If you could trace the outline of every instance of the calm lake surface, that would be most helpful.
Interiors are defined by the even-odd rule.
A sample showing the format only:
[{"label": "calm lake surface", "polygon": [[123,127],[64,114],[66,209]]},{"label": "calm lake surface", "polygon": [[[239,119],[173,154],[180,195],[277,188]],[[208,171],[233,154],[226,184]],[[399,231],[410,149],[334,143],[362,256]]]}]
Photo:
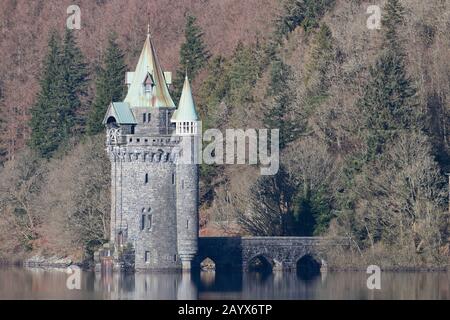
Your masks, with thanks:
[{"label": "calm lake surface", "polygon": [[421,272],[383,272],[381,278],[381,290],[368,290],[366,284],[368,275],[362,272],[330,272],[306,279],[294,272],[266,274],[255,273],[233,274],[222,274],[214,272],[200,272],[190,275],[178,273],[147,273],[123,275],[117,274],[105,276],[91,272],[81,272],[80,289],[69,290],[66,285],[69,274],[62,270],[25,269],[24,268],[0,268],[0,299],[258,299],[423,299],[450,299],[450,273],[444,272],[425,273]]}]

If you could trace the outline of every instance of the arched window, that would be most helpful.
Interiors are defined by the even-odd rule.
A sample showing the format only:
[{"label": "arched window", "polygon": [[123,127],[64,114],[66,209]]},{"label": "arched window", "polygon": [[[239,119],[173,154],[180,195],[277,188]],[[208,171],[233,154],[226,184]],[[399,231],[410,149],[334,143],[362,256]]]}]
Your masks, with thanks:
[{"label": "arched window", "polygon": [[147,120],[147,114],[145,113],[143,113],[143,122],[144,124]]},{"label": "arched window", "polygon": [[151,120],[151,115],[149,112],[147,115],[147,122],[150,122]]},{"label": "arched window", "polygon": [[147,184],[149,180],[148,173],[146,173],[145,176],[145,184]]}]

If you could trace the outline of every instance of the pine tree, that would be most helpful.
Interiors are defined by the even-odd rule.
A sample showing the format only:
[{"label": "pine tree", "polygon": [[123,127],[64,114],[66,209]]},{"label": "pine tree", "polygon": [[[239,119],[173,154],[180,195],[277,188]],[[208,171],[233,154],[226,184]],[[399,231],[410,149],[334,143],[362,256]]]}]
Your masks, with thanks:
[{"label": "pine tree", "polygon": [[32,148],[38,151],[41,156],[46,157],[50,157],[53,152],[57,149],[59,145],[66,137],[66,133],[61,129],[62,113],[59,112],[57,102],[61,101],[60,94],[61,86],[63,82],[61,75],[61,54],[60,50],[61,42],[59,36],[56,32],[52,32],[48,44],[48,53],[44,61],[44,65],[40,82],[40,90],[36,103],[31,110],[31,115],[30,126],[32,130],[29,143]]},{"label": "pine tree", "polygon": [[77,115],[81,105],[80,96],[84,94],[87,78],[86,66],[83,61],[83,57],[78,47],[77,47],[71,30],[67,30],[65,36],[63,44],[56,32],[52,32],[48,43],[49,51],[45,61],[40,83],[41,88],[36,103],[32,108],[30,126],[32,131],[29,143],[32,148],[36,150],[43,157],[50,158],[58,148],[74,134],[74,125],[78,122]]},{"label": "pine tree", "polygon": [[236,48],[228,71],[229,91],[227,95],[227,102],[234,107],[239,107],[244,108],[246,103],[250,102],[252,99],[251,93],[258,78],[261,71],[261,66],[258,64],[256,51],[253,47],[245,46],[240,42]]},{"label": "pine tree", "polygon": [[389,0],[386,6],[386,16],[384,19],[384,27],[385,45],[381,53],[374,66],[370,68],[370,78],[364,90],[364,95],[359,102],[359,106],[365,116],[367,132],[366,139],[368,149],[367,160],[373,159],[374,156],[382,152],[384,144],[395,136],[399,130],[412,129],[417,129],[421,128],[420,115],[417,109],[416,92],[410,79],[407,74],[404,59],[404,53],[400,45],[401,41],[397,30],[403,20],[403,9],[397,0]]},{"label": "pine tree", "polygon": [[370,70],[370,81],[366,86],[364,91],[365,93],[360,103],[360,106],[364,113],[366,118],[366,126],[369,131],[367,139],[369,150],[369,158],[382,151],[382,145],[395,135],[397,130],[408,129],[420,126],[415,98],[416,92],[412,85],[410,80],[406,74],[402,59],[392,51],[387,51],[382,53],[375,65]]},{"label": "pine tree", "polygon": [[306,32],[318,26],[318,21],[325,13],[327,9],[333,6],[335,0],[286,0],[284,7],[284,15],[283,15],[277,19],[276,28],[277,26],[275,33],[279,39],[291,32],[297,27],[302,26]]},{"label": "pine tree", "polygon": [[385,46],[390,50],[395,51],[399,54],[401,54],[401,40],[398,34],[398,30],[402,23],[404,23],[404,9],[401,4],[399,0],[388,0],[385,6],[384,10],[386,13],[383,17],[382,24],[384,31],[384,42]]},{"label": "pine tree", "polygon": [[202,122],[202,128],[204,129],[217,127],[219,122],[223,121],[220,116],[219,105],[226,95],[229,89],[229,82],[227,78],[227,62],[224,57],[219,56],[213,58],[208,65],[208,70],[206,79],[202,83],[199,93],[199,99],[198,103],[200,115]]},{"label": "pine tree", "polygon": [[296,229],[299,236],[307,236],[320,235],[326,232],[326,231],[332,218],[332,212],[330,206],[329,192],[322,186],[316,190],[312,190],[304,185],[303,188],[299,188],[297,192],[294,211]]},{"label": "pine tree", "polygon": [[173,82],[174,89],[173,90],[173,97],[177,102],[180,98],[186,72],[187,72],[191,81],[193,81],[198,74],[198,73],[207,63],[210,57],[210,55],[203,40],[203,33],[199,26],[196,23],[196,18],[189,14],[186,19],[185,34],[185,40],[180,49],[180,68],[176,71],[176,76]]},{"label": "pine tree", "polygon": [[115,34],[111,34],[108,41],[108,45],[104,59],[103,66],[99,68],[96,84],[96,95],[88,117],[87,128],[88,134],[95,135],[103,130],[102,120],[110,102],[115,102],[122,101],[125,94],[124,75],[126,70],[126,66],[124,60],[124,54],[116,42]]},{"label": "pine tree", "polygon": [[[322,24],[319,30],[315,36],[311,48],[311,60],[307,66],[307,72],[306,81],[310,88],[315,94],[322,95],[326,93],[330,85],[330,67],[333,63],[335,59],[335,55],[333,45],[333,39],[331,30],[326,24]],[[314,84],[310,83],[314,81]]]},{"label": "pine tree", "polygon": [[69,29],[66,29],[62,50],[62,72],[64,80],[63,94],[65,95],[64,99],[67,99],[64,105],[64,110],[60,111],[65,113],[65,125],[69,127],[67,128],[72,134],[79,130],[82,131],[85,126],[85,119],[83,114],[81,98],[86,95],[88,76],[87,64],[85,63],[83,54],[77,45],[73,30]]},{"label": "pine tree", "polygon": [[329,99],[330,95],[329,90],[331,85],[333,76],[336,63],[336,50],[334,46],[334,40],[330,29],[326,24],[322,24],[319,30],[317,31],[312,40],[308,56],[309,56],[309,60],[306,65],[305,82],[306,89],[304,97],[303,112],[307,115],[312,113],[321,105]]},{"label": "pine tree", "polygon": [[280,59],[278,58],[272,62],[270,75],[271,79],[268,91],[268,95],[272,97],[272,104],[266,107],[268,111],[264,114],[264,122],[267,128],[280,130],[280,148],[284,148],[287,144],[296,138],[301,126],[297,122],[292,119],[292,107],[294,94],[291,88],[292,74],[291,68]]}]

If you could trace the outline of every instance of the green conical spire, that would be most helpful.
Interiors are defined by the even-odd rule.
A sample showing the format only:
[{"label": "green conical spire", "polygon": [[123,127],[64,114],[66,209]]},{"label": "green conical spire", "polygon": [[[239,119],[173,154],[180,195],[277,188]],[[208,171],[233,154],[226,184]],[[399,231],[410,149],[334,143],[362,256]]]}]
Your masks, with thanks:
[{"label": "green conical spire", "polygon": [[[167,86],[165,78],[158,60],[154,46],[149,32],[147,33],[147,37],[133,76],[133,79],[124,102],[129,103],[131,107],[175,107]],[[143,84],[149,74],[151,74],[154,82],[154,88],[151,97],[149,97],[144,93]]]},{"label": "green conical spire", "polygon": [[178,108],[175,112],[172,117],[172,122],[177,122],[186,121],[190,122],[200,120],[195,109],[195,106],[192,94],[191,88],[187,74],[186,75],[180,99]]}]

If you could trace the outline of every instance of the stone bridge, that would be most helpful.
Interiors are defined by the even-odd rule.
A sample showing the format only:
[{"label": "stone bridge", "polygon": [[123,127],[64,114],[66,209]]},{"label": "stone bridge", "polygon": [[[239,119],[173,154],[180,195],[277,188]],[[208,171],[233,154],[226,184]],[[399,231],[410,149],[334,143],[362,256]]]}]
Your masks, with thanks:
[{"label": "stone bridge", "polygon": [[325,271],[327,266],[326,259],[324,252],[326,247],[348,245],[349,241],[346,239],[330,239],[319,237],[199,237],[199,252],[197,258],[197,265],[199,265],[208,258],[214,262],[216,270],[233,270],[249,271],[253,268],[257,269],[276,270],[297,270],[304,267],[309,268],[316,268]]}]

